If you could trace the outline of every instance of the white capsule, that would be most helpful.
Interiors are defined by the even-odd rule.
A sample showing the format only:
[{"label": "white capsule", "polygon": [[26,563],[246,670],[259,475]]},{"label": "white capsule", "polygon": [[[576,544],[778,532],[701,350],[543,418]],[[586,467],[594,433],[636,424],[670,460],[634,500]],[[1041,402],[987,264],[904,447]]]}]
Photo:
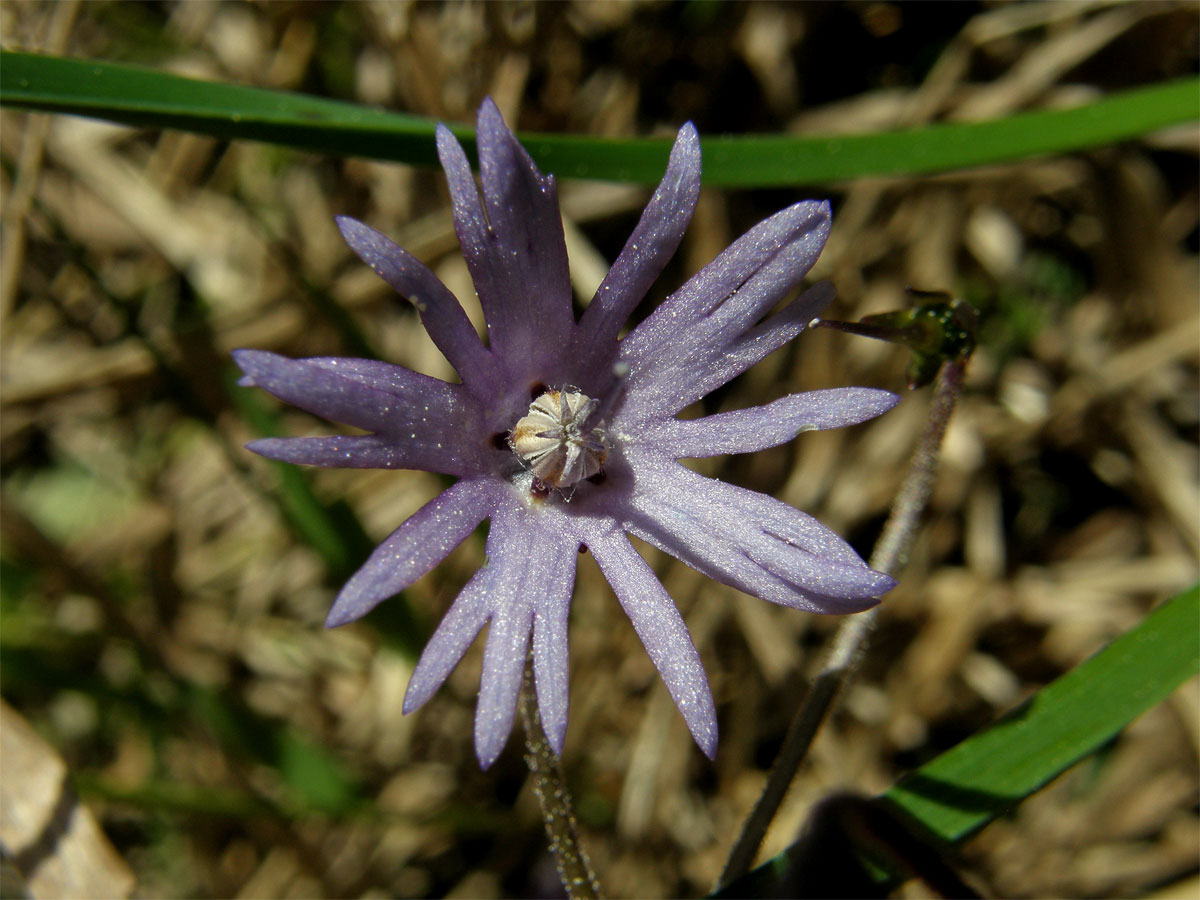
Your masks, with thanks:
[{"label": "white capsule", "polygon": [[581,429],[598,402],[577,391],[566,388],[562,390],[548,390],[533,401],[526,416],[519,420],[509,436],[509,445],[536,479],[549,488],[567,488],[602,471],[609,449],[606,439],[604,423],[600,422],[586,434]]}]

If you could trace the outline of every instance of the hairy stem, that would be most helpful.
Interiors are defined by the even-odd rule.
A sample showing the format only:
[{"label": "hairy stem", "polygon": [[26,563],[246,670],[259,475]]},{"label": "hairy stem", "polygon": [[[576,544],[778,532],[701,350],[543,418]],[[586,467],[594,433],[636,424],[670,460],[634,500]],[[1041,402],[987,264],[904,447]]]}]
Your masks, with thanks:
[{"label": "hairy stem", "polygon": [[[877,620],[881,606],[844,619],[833,640],[829,654],[786,735],[763,792],[746,821],[717,884],[720,889],[748,871],[769,826],[816,735],[831,710],[845,682],[856,667]],[[890,574],[903,565],[913,541],[919,520],[931,492],[941,444],[951,415],[962,390],[966,360],[944,363],[937,383],[928,420],[871,559],[871,567]]]},{"label": "hairy stem", "polygon": [[579,839],[570,798],[557,756],[551,748],[542,728],[530,663],[526,665],[520,703],[526,736],[526,762],[532,773],[535,791],[541,808],[550,849],[554,857],[559,877],[570,900],[592,900],[601,896],[598,883]]}]

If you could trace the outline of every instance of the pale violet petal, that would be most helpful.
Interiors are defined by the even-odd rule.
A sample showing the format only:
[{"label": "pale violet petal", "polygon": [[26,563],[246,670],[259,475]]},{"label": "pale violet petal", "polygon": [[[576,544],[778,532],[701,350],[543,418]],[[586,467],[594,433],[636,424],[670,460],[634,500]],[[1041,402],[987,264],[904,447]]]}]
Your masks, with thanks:
[{"label": "pale violet petal", "polygon": [[548,343],[554,347],[556,356],[571,340],[575,327],[566,247],[554,176],[543,175],[504,121],[496,104],[486,97],[480,108],[477,121],[477,142],[483,198],[490,227],[496,238],[496,258],[512,260],[501,266],[511,293],[508,306],[517,306],[524,314],[524,337],[535,344]]},{"label": "pale violet petal", "polygon": [[694,211],[699,193],[701,170],[700,140],[695,128],[689,121],[679,130],[664,176],[631,235],[609,270],[579,323],[578,342],[579,352],[587,356],[591,365],[601,365],[610,361],[618,334],[633,310],[644,297],[676,251]]},{"label": "pale violet petal", "polygon": [[[440,687],[488,620],[493,621],[489,631],[490,666],[485,662],[482,696],[487,693],[485,709],[478,714],[481,729],[486,721],[497,725],[496,730],[488,730],[477,747],[487,766],[502,747],[511,727],[511,717],[503,707],[509,683],[500,648],[514,640],[526,640],[535,608],[539,614],[553,612],[565,622],[573,583],[575,545],[560,534],[539,530],[523,509],[512,504],[513,497],[504,491],[495,507],[487,544],[488,561],[479,569],[460,593],[436,631],[413,673],[404,702],[404,712],[412,712],[426,702]],[[545,650],[566,661],[565,631],[562,646]],[[523,630],[512,631],[513,621],[524,621]],[[517,656],[523,665],[526,656],[522,648]]]},{"label": "pale violet petal", "polygon": [[852,387],[821,390],[789,395],[762,406],[725,412],[690,420],[667,419],[652,422],[634,436],[634,442],[671,458],[696,458],[725,454],[754,452],[788,442],[802,432],[836,428],[860,423],[875,417],[892,408],[901,398],[886,390]]},{"label": "pale violet petal", "polygon": [[422,434],[403,441],[379,435],[363,435],[259,439],[246,444],[247,449],[263,457],[293,464],[337,468],[413,469],[455,475],[465,475],[478,469],[474,456],[459,457],[460,441],[444,442]]},{"label": "pale violet petal", "polygon": [[477,757],[482,768],[487,769],[499,755],[511,732],[522,681],[532,622],[532,610],[528,604],[519,600],[515,603],[502,604],[491,617],[485,648],[479,695],[475,716],[475,743]]},{"label": "pale violet petal", "polygon": [[482,767],[490,767],[505,745],[512,727],[532,629],[540,629],[534,649],[535,681],[544,705],[542,711],[547,733],[556,749],[561,749],[566,723],[568,649],[565,625],[573,586],[577,542],[563,530],[557,516],[542,510],[529,510],[506,489],[494,506],[487,544],[487,560],[455,602],[413,675],[405,703],[406,712],[425,702],[442,683],[487,619],[489,623],[475,722],[476,752]]},{"label": "pale violet petal", "polygon": [[731,331],[722,337],[714,337],[711,343],[701,343],[674,356],[668,355],[649,368],[630,365],[630,382],[637,375],[637,390],[630,392],[619,414],[625,428],[657,418],[672,416],[687,406],[728,382],[798,336],[816,316],[821,313],[834,297],[833,286],[827,283],[819,283],[792,301],[781,310],[755,326],[742,331]]},{"label": "pale violet petal", "polygon": [[830,225],[829,204],[806,200],[782,211],[755,226],[675,292],[622,341],[622,358],[631,365],[653,370],[655,362],[689,356],[696,349],[714,343],[727,344],[752,327],[799,282],[815,262],[827,238]]},{"label": "pale violet petal", "polygon": [[352,218],[339,215],[336,222],[346,242],[363,261],[416,308],[423,324],[435,344],[467,384],[477,391],[495,376],[494,363],[455,296],[423,263],[379,232]]},{"label": "pale violet petal", "polygon": [[568,618],[575,575],[578,543],[561,533],[551,534],[551,529],[541,529],[544,541],[540,540],[535,545],[544,567],[530,587],[534,595],[533,650],[533,665],[535,685],[543,729],[554,752],[561,755],[566,735],[569,698],[569,669]]},{"label": "pale violet petal", "polygon": [[870,569],[840,537],[811,517],[773,498],[705,477],[674,462],[639,456],[636,466],[639,487],[630,500],[631,512],[625,526],[633,533],[707,575],[746,592],[780,604],[821,613],[849,613],[867,608],[896,583],[888,576]]},{"label": "pale violet petal", "polygon": [[615,593],[652,661],[659,672],[698,746],[710,759],[715,757],[718,734],[715,709],[704,669],[686,626],[674,603],[652,570],[619,530],[599,531],[587,537],[587,545]]},{"label": "pale violet petal", "polygon": [[485,479],[464,479],[446,490],[415,513],[376,548],[367,561],[342,588],[327,617],[326,626],[333,627],[359,619],[380,602],[408,587],[438,564],[496,509],[507,490],[507,485]]},{"label": "pale violet petal", "polygon": [[447,447],[447,457],[458,462],[453,469],[436,469],[462,475],[481,472],[487,444],[476,403],[461,385],[451,384],[401,367],[377,361],[327,357],[292,359],[265,351],[237,350],[232,355],[245,374],[239,384],[261,387],[280,399],[322,417],[394,438]]},{"label": "pale violet petal", "polygon": [[438,152],[449,182],[457,233],[487,320],[490,345],[513,377],[522,377],[540,367],[557,363],[575,330],[563,232],[553,177],[542,176],[505,124],[490,99],[480,109],[477,132],[485,210],[465,153],[449,130],[440,125],[437,132]]},{"label": "pale violet petal", "polygon": [[488,612],[485,572],[481,570],[476,573],[459,594],[445,615],[425,647],[409,681],[401,710],[407,715],[424,705],[442,685],[479,634],[487,620]]}]

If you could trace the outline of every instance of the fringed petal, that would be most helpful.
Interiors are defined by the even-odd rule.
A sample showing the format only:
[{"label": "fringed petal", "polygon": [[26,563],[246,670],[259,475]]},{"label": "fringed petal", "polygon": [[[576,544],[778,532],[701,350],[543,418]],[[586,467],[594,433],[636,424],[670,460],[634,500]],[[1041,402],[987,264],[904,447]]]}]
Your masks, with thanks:
[{"label": "fringed petal", "polygon": [[620,343],[620,357],[630,368],[626,417],[638,422],[650,414],[671,415],[747,368],[800,333],[807,324],[832,298],[832,292],[809,291],[770,319],[759,321],[802,280],[817,258],[828,234],[830,219],[829,204],[807,201],[786,209],[754,227],[684,285]]},{"label": "fringed petal", "polygon": [[633,438],[636,444],[671,458],[696,458],[735,453],[751,453],[788,442],[802,432],[831,429],[861,423],[882,414],[899,402],[900,397],[888,391],[868,388],[836,388],[789,395],[766,405],[727,412],[690,420],[666,419],[649,424]]},{"label": "fringed petal", "polygon": [[511,732],[522,680],[533,615],[529,597],[513,597],[511,602],[497,604],[490,621],[487,642],[485,647],[480,688],[475,717],[475,737],[476,753],[482,768],[487,769],[499,755]]},{"label": "fringed petal", "polygon": [[664,176],[630,237],[614,262],[580,321],[578,337],[579,352],[587,356],[592,366],[609,363],[619,331],[661,273],[677,249],[696,206],[701,180],[701,157],[699,136],[690,121],[679,130]]},{"label": "fringed petal", "polygon": [[[803,332],[810,322],[825,309],[834,297],[834,290],[829,283],[819,283],[792,301],[779,312],[725,343],[696,346],[688,357],[665,361],[652,372],[641,370],[637,393],[631,392],[620,413],[625,429],[640,428],[652,420],[670,417],[747,370]],[[631,365],[630,381],[636,371]]]},{"label": "fringed petal", "polygon": [[545,542],[537,541],[538,555],[546,555],[544,573],[535,575],[533,580],[542,582],[535,590],[535,605],[533,629],[533,663],[535,686],[543,729],[554,752],[561,755],[565,740],[569,700],[569,663],[568,618],[576,569],[577,543],[558,532],[550,535],[551,529],[541,529]]},{"label": "fringed petal", "polygon": [[634,534],[716,580],[775,603],[818,613],[850,613],[874,606],[877,597],[895,585],[893,578],[870,569],[846,542],[818,521],[770,497],[702,476],[672,461],[639,456],[635,468],[639,485],[629,503],[633,511],[625,526]]},{"label": "fringed petal", "polygon": [[425,704],[442,685],[481,631],[488,618],[488,598],[486,588],[485,569],[476,573],[459,594],[426,645],[409,681],[402,707],[405,715],[413,712]]},{"label": "fringed petal", "polygon": [[409,469],[463,476],[475,471],[477,464],[473,456],[461,457],[455,443],[433,440],[424,435],[401,442],[377,435],[342,436],[258,439],[247,444],[246,448],[263,457],[293,464],[335,468]]},{"label": "fringed petal", "polygon": [[[234,359],[245,373],[239,384],[261,387],[280,399],[324,418],[372,431],[398,443],[412,442],[412,468],[426,468],[422,461],[430,463],[430,470],[465,476],[483,472],[487,441],[476,402],[463,388],[398,366],[376,361],[341,358],[290,359],[267,351],[235,350]],[[439,451],[443,459],[434,459]]]},{"label": "fringed petal", "polygon": [[415,307],[424,326],[435,344],[463,379],[476,393],[495,377],[494,363],[456,297],[423,263],[381,233],[352,218],[339,215],[336,222],[346,242],[365,263]]},{"label": "fringed petal", "polygon": [[476,753],[484,769],[497,758],[511,732],[531,630],[535,631],[534,672],[539,701],[545,700],[542,715],[547,734],[556,750],[561,750],[566,724],[567,633],[565,628],[574,578],[576,543],[565,535],[557,516],[548,516],[508,502],[494,516],[488,538],[488,562],[484,571],[490,622],[475,722]]},{"label": "fringed petal", "polygon": [[515,376],[558,361],[565,347],[570,346],[575,328],[563,230],[553,177],[543,176],[509,130],[494,103],[486,99],[480,110],[476,132],[483,190],[483,204],[464,152],[449,130],[439,125],[437,141],[439,155],[448,177],[458,235],[487,320],[491,348]]},{"label": "fringed petal", "polygon": [[376,548],[367,561],[351,578],[338,595],[327,617],[326,627],[339,626],[360,618],[380,602],[408,587],[438,564],[475,529],[478,524],[493,513],[508,488],[504,484],[484,479],[459,481],[415,513]]},{"label": "fringed petal", "polygon": [[652,661],[659,672],[698,746],[710,759],[715,757],[718,734],[716,716],[710,688],[698,654],[685,624],[675,605],[652,570],[620,531],[612,529],[589,536],[587,544],[625,611]]}]

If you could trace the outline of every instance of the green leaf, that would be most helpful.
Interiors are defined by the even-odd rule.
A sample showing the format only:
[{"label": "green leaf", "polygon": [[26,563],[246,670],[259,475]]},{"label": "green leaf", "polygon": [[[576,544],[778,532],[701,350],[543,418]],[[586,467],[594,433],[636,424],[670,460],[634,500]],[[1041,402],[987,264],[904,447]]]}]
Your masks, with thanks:
[{"label": "green leaf", "polygon": [[1103,745],[1132,720],[1166,698],[1180,683],[1200,671],[1200,584],[1156,609],[1138,626],[1054,682],[990,728],[966,740],[909,775],[885,793],[885,800],[949,843],[962,841]]},{"label": "green leaf", "polygon": [[[1196,585],[1157,608],[1139,625],[1049,685],[986,730],[977,733],[900,780],[879,799],[902,818],[916,823],[917,829],[951,845],[962,842],[1085,757],[1097,751],[1137,717],[1166,698],[1182,682],[1200,672],[1200,585]],[[790,875],[795,844],[719,891],[715,896],[778,896],[777,889]]]},{"label": "green leaf", "polygon": [[[0,105],[83,115],[139,126],[180,129],[226,138],[265,141],[320,152],[429,165],[436,163],[433,120],[305,95],[191,79],[137,67],[8,51],[0,53]],[[1071,109],[1028,112],[982,123],[944,124],[881,134],[795,137],[783,136],[708,137],[704,141],[704,181],[714,185],[752,187],[805,184],[875,175],[922,174],[1073,151],[1124,140],[1200,117],[1197,101],[1200,79],[1187,78],[1117,94]],[[562,176],[655,184],[662,176],[670,144],[668,139],[613,140],[561,135],[522,134],[521,139],[542,168]],[[455,133],[471,147],[473,131],[454,126]]]}]

